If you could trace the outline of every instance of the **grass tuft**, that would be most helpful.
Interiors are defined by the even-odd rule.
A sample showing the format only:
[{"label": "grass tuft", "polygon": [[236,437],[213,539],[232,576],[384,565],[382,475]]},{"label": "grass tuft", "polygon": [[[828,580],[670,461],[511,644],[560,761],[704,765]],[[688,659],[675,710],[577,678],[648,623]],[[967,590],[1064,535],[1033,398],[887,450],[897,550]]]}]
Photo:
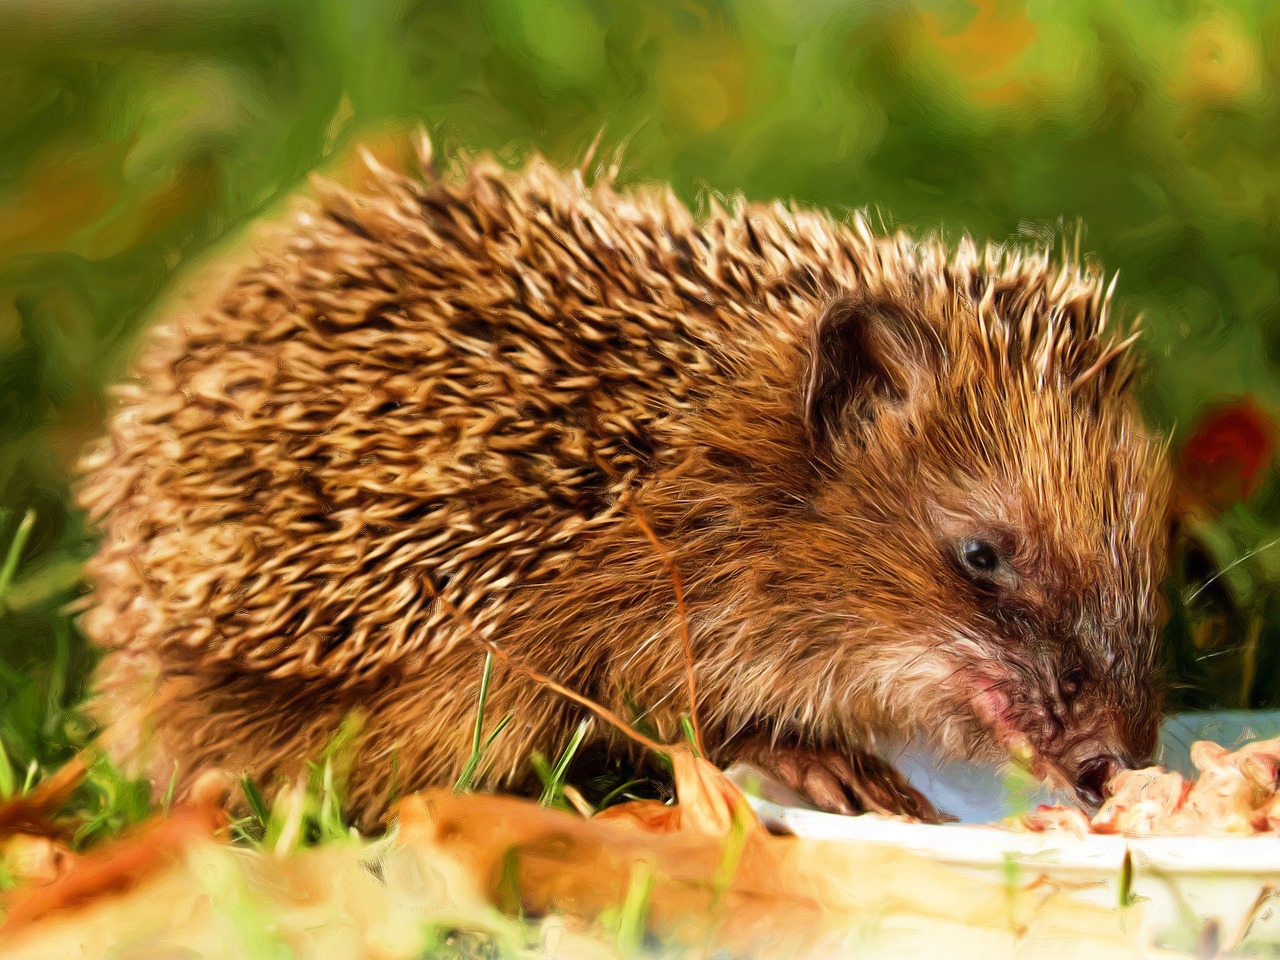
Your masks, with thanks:
[{"label": "grass tuft", "polygon": [[486,739],[483,734],[485,712],[493,667],[494,657],[492,651],[486,653],[482,673],[471,753],[463,769],[454,786],[454,793],[467,792],[473,788],[479,767],[487,750],[515,716],[514,711],[507,713]]},{"label": "grass tuft", "polygon": [[141,822],[154,812],[149,782],[129,778],[107,757],[99,755],[87,758],[88,768],[84,783],[73,802],[74,809],[85,812],[85,818],[73,835],[73,846],[80,850],[112,837]]},{"label": "grass tuft", "polygon": [[539,802],[544,806],[555,806],[571,810],[571,805],[565,800],[564,789],[568,770],[592,723],[589,718],[581,721],[571,739],[554,767],[550,766],[542,755],[535,750],[529,759],[544,787]]}]

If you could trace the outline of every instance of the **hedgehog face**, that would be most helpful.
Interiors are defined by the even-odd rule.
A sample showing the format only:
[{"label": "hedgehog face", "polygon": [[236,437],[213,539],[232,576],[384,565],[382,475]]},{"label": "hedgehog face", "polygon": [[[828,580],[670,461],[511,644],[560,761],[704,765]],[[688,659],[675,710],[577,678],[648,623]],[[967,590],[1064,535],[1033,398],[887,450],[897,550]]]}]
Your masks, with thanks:
[{"label": "hedgehog face", "polygon": [[[857,517],[858,543],[843,547],[855,560],[844,570],[868,613],[858,661],[866,676],[849,680],[860,693],[858,708],[888,720],[934,716],[938,722],[926,733],[946,749],[990,758],[1028,753],[1035,771],[1097,800],[1114,770],[1143,762],[1153,748],[1159,712],[1155,673],[1169,532],[1169,482],[1160,446],[1144,432],[1132,399],[1122,387],[1102,397],[1060,369],[1031,383],[1028,372],[1006,367],[1004,376],[993,376],[989,343],[973,315],[939,326],[901,305],[846,300],[823,315],[828,337],[841,326],[844,355],[825,347],[847,378],[816,363],[809,385],[807,414],[829,465],[829,479],[817,506],[834,527],[841,516]],[[944,343],[933,330],[943,326],[962,334]]]},{"label": "hedgehog face", "polygon": [[[968,662],[958,665],[956,699],[967,701],[980,738],[991,747],[1029,753],[1037,772],[1075,787],[1085,799],[1097,801],[1114,770],[1146,761],[1154,745],[1159,706],[1153,680],[1157,660],[1161,611],[1159,586],[1168,549],[1163,478],[1153,445],[1129,422],[1124,437],[1108,433],[1112,423],[1092,422],[1086,432],[1054,433],[1055,417],[1032,424],[1006,424],[1009,438],[1036,437],[1020,450],[1011,442],[993,464],[978,446],[968,450],[968,463],[980,466],[970,474],[959,463],[952,476],[936,478],[920,502],[922,534],[932,534],[941,589],[941,647],[949,631]],[[1129,464],[1152,461],[1137,473],[1149,479],[1141,486],[1122,470],[1106,477],[1102,462],[1112,457]],[[934,414],[964,424],[964,412],[943,407]],[[1010,399],[992,390],[992,413],[1000,400],[1008,411]],[[1052,464],[1019,463],[1017,457],[1052,458]]]}]

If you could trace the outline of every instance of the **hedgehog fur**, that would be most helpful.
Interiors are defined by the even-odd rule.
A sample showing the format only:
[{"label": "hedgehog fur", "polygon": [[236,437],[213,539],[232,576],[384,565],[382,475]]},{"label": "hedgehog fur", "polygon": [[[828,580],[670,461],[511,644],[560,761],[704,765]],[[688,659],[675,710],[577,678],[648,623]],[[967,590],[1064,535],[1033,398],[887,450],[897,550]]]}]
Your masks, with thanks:
[{"label": "hedgehog fur", "polygon": [[[452,780],[468,755],[484,641],[674,740],[688,702],[671,574],[636,520],[647,517],[684,579],[704,734],[717,761],[785,748],[859,756],[885,737],[924,731],[948,752],[995,758],[1025,739],[1069,782],[1100,756],[1130,763],[1147,750],[1158,701],[1154,672],[1169,500],[1162,448],[1143,427],[1132,395],[1135,349],[1109,331],[1111,292],[1100,273],[1025,250],[873,234],[862,216],[847,222],[788,205],[737,202],[696,217],[665,188],[617,189],[535,159],[516,171],[484,157],[437,175],[424,139],[421,170],[402,174],[371,161],[358,190],[322,181],[222,288],[154,329],[100,444],[86,459],[80,501],[103,532],[84,629],[105,650],[95,707],[111,750],[166,786],[175,767],[182,785],[206,767],[234,768],[270,783],[318,753],[353,709],[363,715],[350,803],[366,820],[382,812],[394,767],[400,791]],[[580,710],[500,664],[488,710],[517,716],[491,749],[492,782],[519,783],[531,751],[558,752]],[[955,545],[977,542],[997,544],[1004,579],[957,568]]]}]

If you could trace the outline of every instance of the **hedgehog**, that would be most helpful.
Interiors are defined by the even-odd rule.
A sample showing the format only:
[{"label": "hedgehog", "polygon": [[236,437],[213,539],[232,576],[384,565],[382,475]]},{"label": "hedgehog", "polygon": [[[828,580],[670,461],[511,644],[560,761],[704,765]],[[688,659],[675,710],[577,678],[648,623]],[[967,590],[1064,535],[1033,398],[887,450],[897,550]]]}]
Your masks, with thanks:
[{"label": "hedgehog", "polygon": [[[1166,446],[1145,424],[1134,385],[1140,367],[1134,335],[1112,332],[1113,285],[1098,268],[1019,247],[873,232],[862,214],[840,220],[797,204],[708,200],[697,215],[665,185],[622,186],[534,157],[516,167],[483,155],[438,167],[423,137],[417,163],[393,170],[371,157],[357,187],[322,179],[225,280],[155,325],[84,468],[78,500],[103,538],[89,565],[84,631],[103,651],[92,709],[108,751],[128,769],[183,792],[203,770],[229,770],[268,785],[294,778],[354,713],[348,809],[365,824],[379,821],[391,793],[453,782],[469,756],[484,649],[499,650],[485,713],[513,718],[488,749],[486,786],[523,789],[533,752],[554,753],[583,719],[582,708],[530,679],[533,669],[673,743],[692,710],[709,760],[752,762],[827,811],[885,810],[928,819],[937,813],[881,754],[886,741],[921,735],[942,754],[998,764],[1018,755],[1040,776],[1097,803],[1113,774],[1150,756],[1160,716],[1159,637],[1172,518]],[[617,729],[593,719],[587,737],[607,757],[630,749]]]}]

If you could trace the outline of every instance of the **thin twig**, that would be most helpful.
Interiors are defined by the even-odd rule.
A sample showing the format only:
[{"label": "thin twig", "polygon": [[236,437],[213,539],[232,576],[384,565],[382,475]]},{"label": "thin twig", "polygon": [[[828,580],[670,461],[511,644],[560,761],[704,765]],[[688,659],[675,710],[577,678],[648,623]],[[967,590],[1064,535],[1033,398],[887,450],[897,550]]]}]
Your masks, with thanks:
[{"label": "thin twig", "polygon": [[688,619],[682,582],[678,568],[670,554],[658,539],[638,507],[633,507],[632,512],[637,524],[653,546],[669,572],[675,594],[685,661],[687,689],[689,701],[690,721],[693,730],[696,748],[700,756],[705,758],[707,754],[703,744],[697,709],[697,699],[693,650],[688,625]]},{"label": "thin twig", "polygon": [[478,629],[449,601],[440,592],[432,590],[434,597],[467,633],[470,639],[479,644],[497,658],[533,680],[575,703],[584,707],[641,745],[664,755],[672,755],[673,747],[660,744],[638,731],[611,710],[566,687],[550,677],[533,668],[480,634]]},{"label": "thin twig", "polygon": [[1245,553],[1217,571],[1203,583],[1188,597],[1184,601],[1184,605],[1190,605],[1210,586],[1224,575],[1241,564],[1251,559],[1264,551],[1280,544],[1280,538],[1276,538],[1261,545],[1252,550]]},{"label": "thin twig", "polygon": [[660,744],[636,730],[614,712],[590,699],[564,686],[548,676],[530,667],[489,641],[481,638],[481,642],[486,644],[498,658],[503,660],[532,679],[568,699],[586,708],[645,747],[667,755],[672,753],[672,747]]}]

